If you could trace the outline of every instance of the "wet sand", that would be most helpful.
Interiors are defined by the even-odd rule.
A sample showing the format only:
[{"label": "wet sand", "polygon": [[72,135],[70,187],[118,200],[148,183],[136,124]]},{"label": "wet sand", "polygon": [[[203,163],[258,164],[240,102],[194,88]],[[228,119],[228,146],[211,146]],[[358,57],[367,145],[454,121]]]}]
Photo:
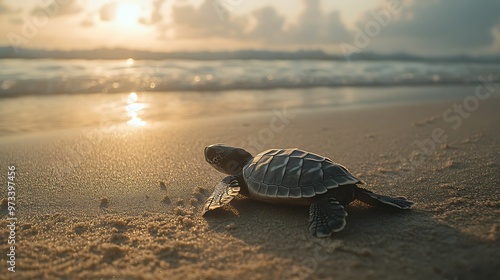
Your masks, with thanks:
[{"label": "wet sand", "polygon": [[[0,222],[1,276],[7,279],[347,279],[500,279],[500,191],[500,128],[498,124],[500,100],[490,97],[466,117],[453,112],[443,119],[443,114],[462,101],[383,106],[345,110],[329,107],[314,110],[296,109],[284,112],[282,108],[251,113],[233,114],[229,120],[218,116],[168,122],[152,122],[140,127],[119,125],[109,127],[81,128],[4,137],[0,140],[2,185],[7,186],[7,166],[16,165],[16,273],[7,272],[7,258],[9,229],[5,207]],[[347,226],[343,231],[325,239],[312,238],[308,231],[308,208],[276,206],[238,198],[228,207],[211,212],[204,217],[198,216],[201,206],[217,182],[224,177],[203,160],[203,147],[218,142],[241,146],[254,153],[270,148],[296,147],[323,155],[348,167],[354,175],[366,182],[365,187],[382,194],[405,196],[418,204],[410,212],[384,212],[356,201],[348,207]],[[0,198],[7,195],[5,186]]]}]

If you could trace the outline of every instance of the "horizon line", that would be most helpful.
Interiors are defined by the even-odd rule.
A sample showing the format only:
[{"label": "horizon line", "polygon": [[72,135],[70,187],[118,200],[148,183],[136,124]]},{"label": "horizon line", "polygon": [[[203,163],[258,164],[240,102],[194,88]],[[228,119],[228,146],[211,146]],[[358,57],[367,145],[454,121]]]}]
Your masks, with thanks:
[{"label": "horizon line", "polygon": [[42,59],[46,58],[57,59],[83,59],[90,60],[97,59],[110,60],[127,59],[131,58],[135,60],[166,60],[173,59],[196,60],[301,60],[360,61],[382,61],[386,60],[401,61],[440,62],[464,62],[487,63],[500,63],[500,54],[466,54],[444,55],[420,55],[404,52],[383,53],[371,51],[365,51],[351,54],[348,56],[338,53],[327,52],[321,49],[274,50],[268,49],[211,50],[185,51],[158,51],[135,49],[131,49],[123,47],[106,47],[91,49],[76,49],[70,50],[39,48],[24,48],[16,49],[7,45],[0,45],[0,59]]}]

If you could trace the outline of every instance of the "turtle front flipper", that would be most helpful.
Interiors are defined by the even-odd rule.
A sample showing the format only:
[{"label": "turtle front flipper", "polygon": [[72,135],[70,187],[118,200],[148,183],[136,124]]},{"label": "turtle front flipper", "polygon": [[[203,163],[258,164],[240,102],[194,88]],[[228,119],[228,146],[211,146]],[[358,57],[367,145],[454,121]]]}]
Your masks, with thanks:
[{"label": "turtle front flipper", "polygon": [[312,203],[310,207],[309,229],[312,235],[318,237],[326,237],[330,236],[333,232],[337,232],[342,230],[346,224],[346,219],[347,214],[343,207],[336,199],[332,197],[328,197],[327,199],[319,199]]},{"label": "turtle front flipper", "polygon": [[201,214],[203,216],[207,211],[216,209],[221,207],[228,203],[239,193],[240,189],[238,182],[235,176],[227,176],[220,182],[216,186],[214,191],[210,197],[206,201]]},{"label": "turtle front flipper", "polygon": [[371,205],[383,208],[390,207],[400,209],[405,209],[403,210],[410,209],[414,204],[414,202],[410,201],[403,197],[393,197],[376,194],[368,190],[361,188],[357,187],[355,194],[356,199]]}]

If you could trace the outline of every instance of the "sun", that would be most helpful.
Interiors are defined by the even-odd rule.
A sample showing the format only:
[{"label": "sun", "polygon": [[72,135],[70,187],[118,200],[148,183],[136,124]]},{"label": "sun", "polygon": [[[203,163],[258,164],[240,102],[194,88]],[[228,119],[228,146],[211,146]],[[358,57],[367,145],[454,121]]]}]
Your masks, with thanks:
[{"label": "sun", "polygon": [[137,25],[139,16],[140,9],[137,5],[125,3],[120,3],[122,4],[118,4],[118,6],[116,10],[116,21],[120,24],[124,26],[133,26]]}]

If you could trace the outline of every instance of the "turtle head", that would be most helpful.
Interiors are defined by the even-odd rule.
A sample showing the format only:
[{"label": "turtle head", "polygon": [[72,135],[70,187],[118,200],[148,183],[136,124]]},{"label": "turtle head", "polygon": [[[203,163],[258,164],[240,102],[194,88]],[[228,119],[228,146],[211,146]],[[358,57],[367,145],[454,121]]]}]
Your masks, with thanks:
[{"label": "turtle head", "polygon": [[231,175],[235,175],[241,173],[244,166],[253,158],[252,155],[245,150],[241,148],[233,147],[223,144],[215,144],[206,147],[204,151],[205,159],[210,165],[219,171]]}]

